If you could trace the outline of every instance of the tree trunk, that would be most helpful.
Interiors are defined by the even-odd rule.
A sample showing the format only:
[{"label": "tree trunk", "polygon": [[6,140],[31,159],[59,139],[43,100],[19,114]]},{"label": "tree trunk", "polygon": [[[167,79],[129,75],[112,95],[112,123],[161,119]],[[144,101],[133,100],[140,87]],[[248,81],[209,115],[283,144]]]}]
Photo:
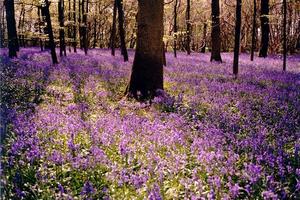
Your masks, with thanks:
[{"label": "tree trunk", "polygon": [[16,53],[19,49],[18,38],[16,28],[15,14],[14,7],[14,0],[5,0],[4,5],[5,3],[6,15],[7,26],[8,38],[9,58],[17,57],[17,53]]},{"label": "tree trunk", "polygon": [[283,0],[283,71],[286,71],[286,67],[287,51],[287,35],[286,31],[287,19],[287,1],[285,0]]},{"label": "tree trunk", "polygon": [[81,17],[83,16],[84,9],[82,9],[83,7],[82,5],[84,4],[84,0],[78,0],[78,16],[79,32],[79,43],[80,49],[83,49],[83,44],[82,40],[83,42],[82,29],[82,21]]},{"label": "tree trunk", "polygon": [[253,19],[252,31],[252,35],[251,50],[251,61],[255,60],[254,59],[254,54],[256,46],[255,44],[256,42],[256,17],[257,9],[256,0],[253,0],[253,17],[252,21]]},{"label": "tree trunk", "polygon": [[[70,24],[71,18],[71,0],[68,0],[68,23],[69,21],[68,28],[68,39],[69,41],[71,37],[71,28]],[[71,46],[68,40],[69,51],[70,53],[71,51]]]},{"label": "tree trunk", "polygon": [[201,49],[201,53],[205,53],[206,47],[206,42],[207,28],[207,24],[205,21],[203,29],[203,45]]},{"label": "tree trunk", "polygon": [[73,27],[73,44],[74,52],[77,52],[77,39],[76,35],[77,36],[76,21],[76,0],[74,0],[73,3],[73,18],[74,22]]},{"label": "tree trunk", "polygon": [[58,16],[60,28],[59,29],[60,48],[60,56],[66,56],[66,50],[65,39],[64,22],[64,0],[59,0],[58,5],[59,18]]},{"label": "tree trunk", "polygon": [[238,74],[239,55],[240,43],[241,24],[241,14],[242,4],[242,0],[237,0],[236,5],[236,17],[235,34],[235,40],[234,53],[233,70],[234,75],[237,76]]},{"label": "tree trunk", "polygon": [[187,31],[186,46],[187,54],[190,55],[191,51],[190,42],[191,44],[191,29],[190,14],[190,4],[191,4],[190,0],[187,0],[187,4],[186,17],[186,24],[187,28],[186,33]]},{"label": "tree trunk", "polygon": [[[93,48],[96,48],[97,40],[97,15],[95,15],[94,18],[94,24],[93,29],[94,27],[93,32]],[[97,7],[98,9],[97,3],[96,1],[95,9],[95,13],[98,13]]]},{"label": "tree trunk", "polygon": [[116,23],[117,7],[117,0],[114,0],[113,15],[113,20],[111,34],[111,43],[110,41],[111,45],[110,43],[111,49],[111,53],[114,57],[115,55],[115,48],[116,32]]},{"label": "tree trunk", "polygon": [[[42,34],[41,25],[41,23],[43,23],[41,19],[41,6],[38,6],[38,21],[39,25],[38,23],[39,34]],[[42,52],[44,50],[43,43],[42,39],[40,38],[39,37],[40,47]]]},{"label": "tree trunk", "polygon": [[123,0],[115,0],[117,1],[118,15],[119,32],[120,37],[121,49],[122,54],[125,62],[128,61],[128,55],[126,47],[125,37],[126,37],[124,26],[124,19],[123,4]]},{"label": "tree trunk", "polygon": [[88,47],[88,30],[87,32],[88,28],[87,20],[88,10],[88,2],[89,4],[88,0],[86,0],[85,4],[84,5],[84,0],[82,2],[83,17],[82,18],[83,23],[82,32],[82,38],[83,46],[85,54],[86,55],[87,55]]},{"label": "tree trunk", "polygon": [[3,48],[4,47],[5,31],[5,24],[4,26],[5,20],[5,15],[4,13],[5,9],[2,9],[1,12],[1,17],[0,21],[1,19],[0,28],[0,33],[1,31],[0,35],[1,33],[0,38],[0,48]]},{"label": "tree trunk", "polygon": [[157,94],[157,90],[163,89],[163,21],[163,10],[164,0],[140,0],[138,4],[138,17],[137,44],[130,82],[128,88],[128,94],[133,97],[139,100],[144,100],[148,98],[153,98]]},{"label": "tree trunk", "polygon": [[219,0],[212,0],[211,8],[212,22],[211,41],[211,48],[212,46],[211,53],[211,57],[210,61],[215,61],[222,62],[220,51],[221,47],[220,28],[220,21],[219,14],[220,16]]},{"label": "tree trunk", "polygon": [[259,57],[267,57],[268,52],[269,40],[269,31],[270,33],[269,20],[268,16],[269,14],[269,0],[261,0],[261,14],[260,18],[261,24],[261,46],[259,54]]},{"label": "tree trunk", "polygon": [[178,0],[175,0],[174,11],[174,23],[173,27],[174,31],[174,44],[173,42],[174,56],[176,59],[177,55],[177,33],[178,29],[177,24],[177,14]]},{"label": "tree trunk", "polygon": [[44,12],[45,16],[47,25],[48,34],[49,38],[49,46],[51,51],[51,55],[53,64],[58,64],[58,62],[55,50],[55,45],[53,33],[50,14],[49,8],[50,4],[48,0],[45,0],[45,14]]}]

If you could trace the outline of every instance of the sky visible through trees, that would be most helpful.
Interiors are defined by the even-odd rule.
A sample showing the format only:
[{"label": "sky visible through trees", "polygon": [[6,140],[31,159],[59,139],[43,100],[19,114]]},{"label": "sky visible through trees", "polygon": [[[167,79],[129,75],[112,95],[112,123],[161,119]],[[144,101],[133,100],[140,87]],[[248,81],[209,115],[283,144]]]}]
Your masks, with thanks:
[{"label": "sky visible through trees", "polygon": [[0,195],[1,199],[236,199],[298,199],[300,194],[300,3],[296,0],[35,0],[0,0],[0,33],[1,159]]}]

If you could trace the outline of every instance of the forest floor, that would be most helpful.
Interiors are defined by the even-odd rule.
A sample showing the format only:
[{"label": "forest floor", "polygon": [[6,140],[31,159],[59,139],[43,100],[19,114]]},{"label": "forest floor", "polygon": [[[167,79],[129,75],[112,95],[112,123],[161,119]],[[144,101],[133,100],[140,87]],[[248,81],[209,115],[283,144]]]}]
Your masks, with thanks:
[{"label": "forest floor", "polygon": [[60,64],[52,66],[49,52],[41,52],[36,48],[21,49],[18,59],[9,60],[5,51],[1,52],[1,122],[7,125],[7,132],[1,144],[1,190],[3,197],[21,199],[199,199],[296,199],[300,191],[300,56],[288,57],[288,72],[282,72],[282,61],[279,57],[257,58],[252,63],[246,53],[240,56],[240,76],[235,80],[231,74],[233,53],[222,53],[223,64],[209,62],[210,54],[193,54],[189,56],[180,52],[176,60],[171,53],[167,53],[167,65],[164,69],[165,93],[153,100],[152,104],[140,103],[124,98],[124,93],[130,74],[134,51],[129,51],[130,62],[124,63],[121,56],[112,57],[109,50],[89,50],[87,57],[82,52],[69,54],[60,60]]}]

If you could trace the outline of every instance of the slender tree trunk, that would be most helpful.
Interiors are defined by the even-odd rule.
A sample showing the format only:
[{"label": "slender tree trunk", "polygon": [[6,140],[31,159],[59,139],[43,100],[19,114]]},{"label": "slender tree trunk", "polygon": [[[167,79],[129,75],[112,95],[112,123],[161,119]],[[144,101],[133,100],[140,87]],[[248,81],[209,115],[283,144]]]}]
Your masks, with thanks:
[{"label": "slender tree trunk", "polygon": [[238,74],[239,55],[240,46],[240,42],[241,24],[241,14],[242,4],[242,0],[237,0],[236,3],[236,17],[235,34],[235,40],[234,53],[233,70],[234,75],[237,76]]},{"label": "slender tree trunk", "polygon": [[117,0],[114,0],[113,15],[113,20],[111,34],[111,45],[110,43],[111,49],[111,53],[114,57],[115,55],[115,48],[116,32],[116,23],[117,7]]},{"label": "slender tree trunk", "polygon": [[211,53],[211,61],[215,61],[222,62],[221,55],[220,50],[221,52],[221,47],[220,28],[220,13],[219,0],[212,0],[211,8],[212,12],[212,23],[211,42],[211,48],[212,46]]},{"label": "slender tree trunk", "polygon": [[178,30],[177,23],[177,14],[178,0],[175,0],[174,9],[174,28],[173,26],[174,32],[174,44],[173,42],[174,56],[176,59],[177,55],[177,34]]},{"label": "slender tree trunk", "polygon": [[186,42],[186,46],[187,54],[190,55],[191,51],[190,42],[191,44],[191,29],[190,14],[190,4],[191,4],[190,0],[187,0],[187,4],[186,17],[186,26],[187,28],[186,33],[187,31],[186,35],[187,33]]},{"label": "slender tree trunk", "polygon": [[255,43],[256,45],[256,21],[257,9],[256,0],[253,0],[253,19],[252,32],[251,53],[251,61],[255,60],[254,59],[254,52],[256,47]]},{"label": "slender tree trunk", "polygon": [[[93,29],[94,27],[93,32],[93,48],[96,48],[97,40],[97,15],[95,15],[94,18],[94,24]],[[97,11],[98,7],[96,2],[95,9],[95,13],[98,13],[98,9]]]},{"label": "slender tree trunk", "polygon": [[0,28],[1,33],[0,34],[1,34],[0,37],[0,48],[3,48],[4,47],[5,31],[5,23],[4,25],[5,21],[5,10],[4,7],[1,11],[1,17],[0,21],[1,19]]},{"label": "slender tree trunk", "polygon": [[49,45],[50,47],[52,60],[53,64],[58,64],[58,62],[55,50],[55,45],[53,33],[50,14],[49,8],[50,4],[48,0],[45,0],[45,11],[44,9],[45,13],[44,12],[47,24],[47,27],[49,39]]},{"label": "slender tree trunk", "polygon": [[126,47],[126,43],[125,39],[126,35],[124,27],[124,17],[123,4],[123,0],[117,0],[118,14],[119,33],[120,36],[121,50],[125,62],[128,61],[128,55]]},{"label": "slender tree trunk", "polygon": [[81,19],[82,13],[83,12],[82,5],[84,4],[84,0],[78,0],[78,16],[79,32],[79,43],[80,49],[83,49],[82,38],[82,23]]},{"label": "slender tree trunk", "polygon": [[203,28],[203,45],[201,49],[201,53],[205,53],[206,47],[206,42],[207,28],[207,24],[205,21]]},{"label": "slender tree trunk", "polygon": [[69,41],[71,37],[71,28],[70,24],[71,18],[71,0],[68,0],[68,23],[69,21],[68,28],[68,41],[69,51],[71,54],[71,43],[70,45]]},{"label": "slender tree trunk", "polygon": [[4,5],[5,3],[6,15],[7,26],[8,38],[9,58],[17,57],[17,53],[16,53],[19,49],[18,38],[16,28],[15,13],[14,4],[14,0],[5,0]]},{"label": "slender tree trunk", "polygon": [[261,46],[259,54],[259,57],[267,57],[268,52],[269,40],[269,34],[270,30],[269,23],[269,16],[268,18],[269,12],[269,0],[261,0],[261,14],[260,18],[261,24]]},{"label": "slender tree trunk", "polygon": [[73,44],[74,52],[77,52],[77,31],[76,26],[77,28],[76,21],[77,23],[76,16],[76,0],[74,0],[73,3],[73,18],[74,22],[73,29],[73,41],[74,39]]},{"label": "slender tree trunk", "polygon": [[[41,25],[42,22],[41,17],[41,8],[42,7],[38,6],[38,20],[39,26],[38,24],[39,34],[42,34]],[[40,45],[41,51],[44,51],[43,42],[41,38],[39,38]]]},{"label": "slender tree trunk", "polygon": [[59,0],[58,5],[59,18],[58,16],[60,28],[59,29],[60,48],[60,56],[66,56],[66,50],[65,39],[64,22],[64,0]]},{"label": "slender tree trunk", "polygon": [[83,18],[82,37],[83,46],[84,50],[86,56],[87,55],[88,47],[88,30],[87,32],[88,28],[87,20],[88,10],[88,0],[86,0],[85,5],[83,0],[82,2]]},{"label": "slender tree trunk", "polygon": [[287,32],[286,28],[287,22],[287,1],[285,0],[283,0],[283,71],[286,71],[286,67],[287,51],[287,35],[286,31]]},{"label": "slender tree trunk", "polygon": [[163,54],[162,50],[163,46],[163,14],[164,0],[139,0],[138,7],[138,17],[137,44],[130,82],[127,91],[129,95],[139,100],[143,100],[147,98],[153,98],[157,93],[159,89],[163,90]]}]

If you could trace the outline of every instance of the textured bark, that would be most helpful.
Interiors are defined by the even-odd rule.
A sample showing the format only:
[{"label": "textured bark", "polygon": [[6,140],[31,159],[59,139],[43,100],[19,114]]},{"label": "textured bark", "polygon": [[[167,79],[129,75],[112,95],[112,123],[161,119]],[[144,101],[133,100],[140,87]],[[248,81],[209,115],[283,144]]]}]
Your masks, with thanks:
[{"label": "textured bark", "polygon": [[76,18],[76,0],[74,0],[73,3],[73,19],[74,23],[73,28],[73,44],[74,52],[77,52],[77,36],[76,21],[77,21]]},{"label": "textured bark", "polygon": [[219,0],[212,0],[211,8],[212,12],[211,14],[212,16],[212,22],[211,41],[211,61],[217,61],[222,62],[220,51],[221,47],[220,28],[220,19],[219,17],[220,13]]},{"label": "textured bark", "polygon": [[186,46],[187,54],[190,55],[191,51],[190,42],[191,44],[191,28],[190,13],[190,8],[191,10],[190,6],[191,2],[190,0],[187,0],[187,4],[186,17],[186,29],[187,27],[186,32],[187,32],[186,35],[187,33],[186,42]]},{"label": "textured bark", "polygon": [[163,89],[163,21],[163,0],[140,0],[138,4],[138,17],[137,44],[130,82],[128,87],[128,91],[129,95],[139,100],[143,100],[148,98],[152,98],[155,96],[158,89]]},{"label": "textured bark", "polygon": [[254,53],[256,46],[255,48],[256,44],[255,46],[256,40],[256,21],[257,9],[256,0],[253,0],[253,17],[252,21],[253,19],[252,30],[252,34],[251,49],[251,58],[250,58],[252,62],[254,59]]},{"label": "textured bark", "polygon": [[207,24],[205,21],[203,28],[203,45],[201,49],[201,53],[205,53],[206,47],[206,42],[207,28]]},{"label": "textured bark", "polygon": [[[94,21],[93,25],[94,23],[93,29],[94,27],[93,32],[93,48],[96,48],[97,40],[97,24],[98,26],[97,20],[97,16],[94,16]],[[95,13],[98,13],[98,9],[96,8],[98,8],[97,3],[96,1],[95,9]]]},{"label": "textured bark", "polygon": [[[71,19],[71,0],[68,0],[68,20],[70,23]],[[67,28],[68,32],[68,39],[70,39],[72,34],[72,30],[70,25],[68,25],[68,30]],[[69,52],[71,52],[71,47],[69,42],[68,44],[69,48]]]},{"label": "textured bark", "polygon": [[119,34],[120,38],[121,47],[121,51],[125,62],[128,61],[128,52],[127,52],[125,39],[126,35],[124,27],[124,19],[123,4],[123,0],[115,0],[117,1],[118,15]]},{"label": "textured bark", "polygon": [[174,44],[173,42],[174,55],[175,59],[177,56],[177,33],[178,29],[177,24],[177,14],[178,16],[177,10],[178,4],[178,0],[175,0],[174,9],[174,23],[173,27],[174,31]]},{"label": "textured bark", "polygon": [[6,15],[7,27],[8,37],[9,58],[17,57],[17,52],[19,48],[18,39],[16,28],[15,14],[14,9],[14,0],[5,0],[4,5],[5,3]]},{"label": "textured bark", "polygon": [[60,56],[66,56],[66,50],[65,39],[64,22],[64,0],[59,0],[58,5],[58,9],[59,15],[58,20],[59,18],[59,23],[60,27],[59,31],[60,47]]},{"label": "textured bark", "polygon": [[111,48],[111,53],[114,57],[115,55],[115,48],[116,32],[116,24],[117,8],[117,0],[114,0],[113,15],[113,20],[112,24],[110,44]]},{"label": "textured bark", "polygon": [[85,1],[87,2],[82,1],[82,7],[83,13],[82,11],[83,15],[82,20],[83,24],[82,29],[82,43],[84,50],[84,51],[87,56],[88,46],[88,30],[87,32],[88,28],[87,20],[88,10],[88,2],[89,4],[88,0]]},{"label": "textured bark", "polygon": [[[38,6],[38,20],[39,26],[38,24],[39,33],[42,34],[41,25],[43,23],[41,17],[41,8],[42,7]],[[39,40],[40,44],[40,48],[42,52],[44,49],[43,42],[41,38]]]},{"label": "textured bark", "polygon": [[241,14],[242,4],[242,0],[237,0],[236,5],[236,17],[235,34],[235,40],[234,53],[233,70],[234,75],[236,75],[237,77],[238,71],[239,53],[240,47],[240,42],[241,24]]},{"label": "textured bark", "polygon": [[2,9],[1,12],[1,17],[0,21],[1,19],[0,28],[0,48],[3,48],[4,46],[5,30],[5,24],[4,26],[5,21],[5,17],[4,10],[6,9]]},{"label": "textured bark", "polygon": [[268,52],[269,40],[269,31],[270,33],[269,20],[268,16],[269,14],[269,0],[261,0],[261,14],[260,18],[261,24],[261,46],[259,54],[259,57],[267,57]]},{"label": "textured bark", "polygon": [[51,51],[51,55],[53,64],[58,64],[58,62],[55,50],[55,45],[53,33],[50,14],[49,8],[50,4],[48,0],[45,0],[45,10],[44,8],[45,13],[44,13],[45,15],[47,26],[49,41],[49,46]]},{"label": "textured bark", "polygon": [[286,67],[287,51],[287,35],[286,31],[287,32],[286,28],[287,24],[287,1],[285,0],[283,0],[283,71],[286,71]]}]

